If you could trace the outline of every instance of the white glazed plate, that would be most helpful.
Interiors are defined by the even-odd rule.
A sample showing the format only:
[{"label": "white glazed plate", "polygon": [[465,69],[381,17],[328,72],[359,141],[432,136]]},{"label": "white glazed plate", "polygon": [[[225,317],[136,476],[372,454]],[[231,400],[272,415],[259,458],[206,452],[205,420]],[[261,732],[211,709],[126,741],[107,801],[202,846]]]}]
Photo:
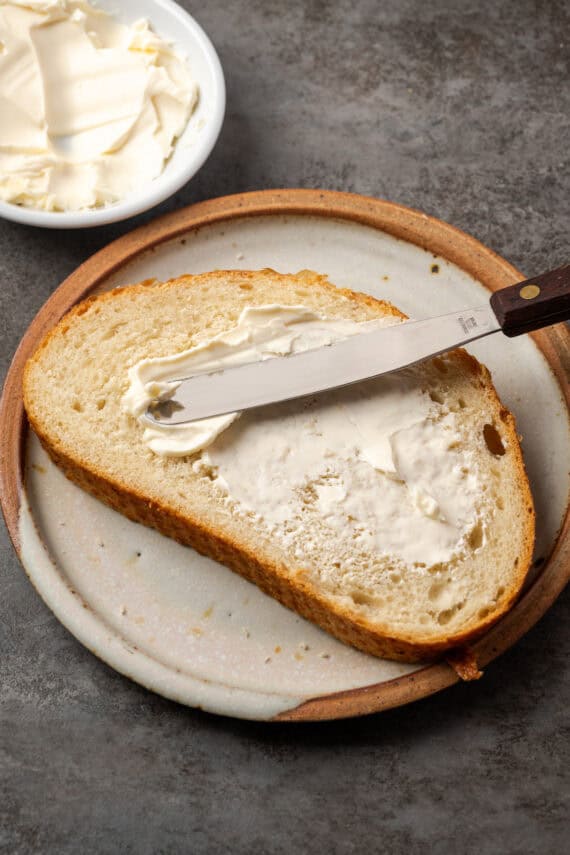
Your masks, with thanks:
[{"label": "white glazed plate", "polygon": [[[65,479],[30,434],[27,443],[27,481],[21,498],[18,536],[21,559],[33,583],[50,608],[78,639],[113,667],[151,689],[186,704],[237,717],[267,719],[277,716],[317,718],[366,712],[400,703],[454,682],[456,676],[445,663],[428,669],[380,660],[351,649],[273,601],[228,569],[114,512]],[[312,214],[243,215],[186,229],[172,239],[148,246],[154,225],[145,228],[138,251],[131,236],[126,259],[108,275],[105,261],[90,260],[91,270],[73,275],[93,278],[97,291],[154,277],[163,279],[220,268],[258,269],[269,266],[286,273],[308,268],[328,274],[332,283],[388,299],[412,317],[419,318],[484,303],[489,293],[474,278],[446,259],[363,223]],[[537,509],[538,534],[536,555],[541,558],[550,554],[565,514],[569,484],[557,463],[570,457],[567,410],[559,387],[543,355],[529,336],[510,341],[497,334],[469,349],[490,367],[502,400],[516,415]]]}]

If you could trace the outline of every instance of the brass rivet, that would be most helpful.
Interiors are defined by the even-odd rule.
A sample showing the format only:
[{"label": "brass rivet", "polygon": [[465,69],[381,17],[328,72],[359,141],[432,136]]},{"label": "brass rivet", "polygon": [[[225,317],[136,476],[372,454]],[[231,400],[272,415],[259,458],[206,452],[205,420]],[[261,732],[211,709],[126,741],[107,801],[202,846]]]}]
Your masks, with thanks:
[{"label": "brass rivet", "polygon": [[537,285],[533,284],[528,284],[521,288],[520,293],[520,297],[526,300],[532,299],[536,297],[540,294],[540,289]]}]

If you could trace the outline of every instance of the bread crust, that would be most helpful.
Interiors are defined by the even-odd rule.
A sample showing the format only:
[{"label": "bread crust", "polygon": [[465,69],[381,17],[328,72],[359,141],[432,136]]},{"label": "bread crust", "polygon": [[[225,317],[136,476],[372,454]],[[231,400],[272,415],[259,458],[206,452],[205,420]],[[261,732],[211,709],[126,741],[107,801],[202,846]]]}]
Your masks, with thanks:
[{"label": "bread crust", "polygon": [[[458,361],[464,370],[478,379],[505,434],[513,457],[528,517],[520,550],[517,574],[513,573],[512,583],[495,610],[461,632],[443,633],[438,639],[412,637],[394,633],[387,627],[376,624],[321,595],[300,568],[295,574],[271,560],[262,560],[249,548],[224,531],[210,526],[203,520],[183,515],[167,505],[151,499],[127,484],[111,479],[84,460],[74,458],[61,442],[45,428],[33,405],[29,380],[34,365],[39,364],[43,352],[54,336],[64,334],[67,327],[101,301],[112,300],[127,290],[131,296],[150,286],[167,287],[180,284],[181,278],[157,284],[152,280],[91,297],[74,307],[44,339],[26,366],[24,374],[24,401],[30,424],[49,456],[69,479],[101,501],[130,519],[147,526],[225,565],[289,608],[316,624],[342,641],[372,655],[408,662],[420,662],[434,658],[448,650],[472,644],[508,611],[518,596],[531,562],[534,542],[534,507],[518,439],[514,416],[501,404],[488,370],[461,348],[453,352],[451,358]],[[390,304],[367,295],[333,286],[323,276],[304,270],[301,275],[304,283],[317,285],[378,312],[402,318],[407,317]],[[215,274],[182,277],[189,288],[206,276],[221,275],[230,283],[238,277],[240,282],[270,273],[277,276],[274,271],[220,271]]]}]

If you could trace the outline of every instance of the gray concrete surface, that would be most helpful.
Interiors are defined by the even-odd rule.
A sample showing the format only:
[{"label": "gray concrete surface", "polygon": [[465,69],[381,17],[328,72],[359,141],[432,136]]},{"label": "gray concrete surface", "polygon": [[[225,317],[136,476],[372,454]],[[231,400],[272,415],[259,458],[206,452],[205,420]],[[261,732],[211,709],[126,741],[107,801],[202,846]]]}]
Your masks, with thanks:
[{"label": "gray concrete surface", "polygon": [[[124,680],[88,653],[59,625],[28,584],[2,528],[0,574],[0,851],[8,853],[240,853],[486,853],[567,853],[569,802],[570,598],[567,591],[532,632],[488,669],[481,683],[460,686],[412,706],[362,720],[307,726],[266,726],[223,719],[179,707]],[[153,214],[209,197],[250,189],[281,186],[325,187],[372,194],[423,209],[471,232],[528,273],[568,261],[570,134],[569,54],[570,6],[561,0],[425,0],[319,2],[246,0],[186,2],[219,48],[228,81],[228,115],[217,150],[197,178]],[[0,315],[2,376],[26,326],[61,279],[92,252],[137,224],[132,222],[81,233],[53,233],[0,222]]]}]

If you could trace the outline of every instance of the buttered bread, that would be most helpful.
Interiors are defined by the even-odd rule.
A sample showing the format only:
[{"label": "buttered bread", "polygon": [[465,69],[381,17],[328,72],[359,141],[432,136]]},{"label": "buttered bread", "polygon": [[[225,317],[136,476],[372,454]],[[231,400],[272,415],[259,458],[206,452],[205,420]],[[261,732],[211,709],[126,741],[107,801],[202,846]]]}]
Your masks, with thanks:
[{"label": "buttered bread", "polygon": [[45,339],[26,367],[23,396],[30,423],[52,458],[74,481],[117,510],[226,564],[286,605],[348,643],[379,656],[415,662],[470,643],[501,617],[516,599],[530,563],[534,536],[534,513],[513,416],[502,407],[487,370],[461,349],[411,368],[309,398],[175,426],[151,425],[143,417],[150,402],[174,392],[176,378],[302,351],[356,335],[384,326],[405,320],[392,305],[333,286],[311,271],[289,276],[266,270],[216,272],[123,288],[92,298],[74,308]]}]

